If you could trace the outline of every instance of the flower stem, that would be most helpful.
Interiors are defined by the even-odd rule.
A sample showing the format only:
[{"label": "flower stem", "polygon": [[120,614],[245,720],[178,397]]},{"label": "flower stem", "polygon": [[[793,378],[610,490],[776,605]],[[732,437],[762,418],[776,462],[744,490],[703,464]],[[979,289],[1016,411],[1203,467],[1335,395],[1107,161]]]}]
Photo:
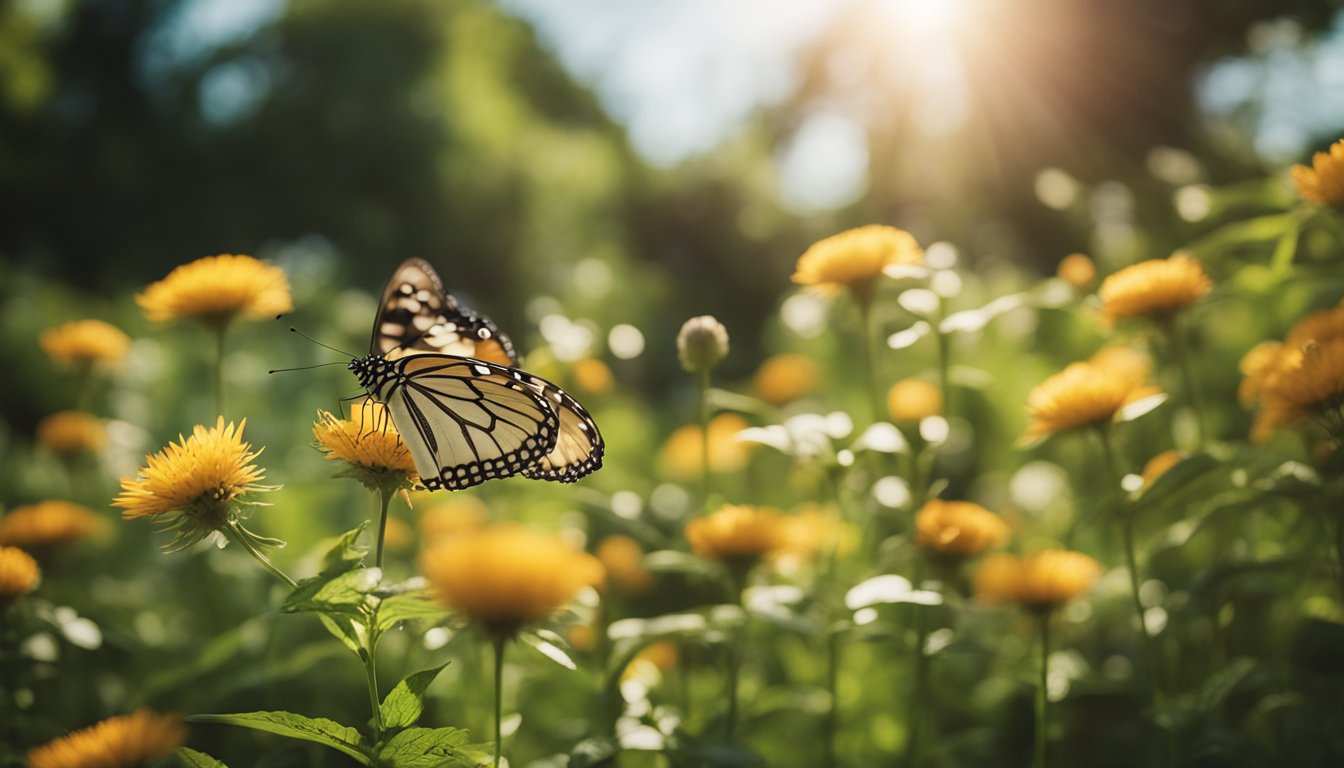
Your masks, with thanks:
[{"label": "flower stem", "polygon": [[708,393],[710,385],[710,375],[708,369],[698,373],[698,385],[697,416],[700,426],[701,450],[701,494],[705,513],[709,513],[710,495],[710,463],[709,412]]},{"label": "flower stem", "polygon": [[731,638],[726,645],[726,662],[728,669],[728,678],[727,687],[728,705],[725,729],[725,740],[731,742],[735,732],[738,709],[738,694],[739,672],[740,667],[736,651]]},{"label": "flower stem", "polygon": [[217,415],[225,415],[224,361],[225,357],[225,342],[228,325],[227,321],[220,320],[212,324],[215,337],[214,385]]},{"label": "flower stem", "polygon": [[493,764],[494,768],[498,768],[501,762],[502,748],[502,684],[506,639],[502,634],[491,639],[494,652],[494,736],[495,746]]},{"label": "flower stem", "polygon": [[380,515],[378,527],[375,564],[380,570],[383,564],[385,538],[388,516],[389,502],[396,489],[389,486],[380,487]]},{"label": "flower stem", "polygon": [[[907,728],[909,735],[906,764],[912,768],[917,765],[923,727],[925,704],[928,697],[928,659],[924,649],[927,644],[928,629],[924,610],[912,603],[908,606],[913,612],[912,618],[916,629],[915,661],[914,679],[907,708]],[[917,554],[913,584],[915,589],[921,589],[923,578],[923,560]]]},{"label": "flower stem", "polygon": [[219,530],[225,537],[242,547],[250,555],[266,570],[291,589],[296,589],[298,585],[296,581],[286,574],[265,555],[250,538],[248,534],[239,530],[232,522],[223,526]]},{"label": "flower stem", "polygon": [[882,400],[880,396],[876,366],[875,343],[875,332],[871,296],[857,291],[854,295],[859,309],[863,337],[862,338],[863,358],[865,369],[867,396],[873,422],[881,421],[883,413]]},{"label": "flower stem", "polygon": [[377,680],[375,653],[374,629],[370,628],[368,632],[366,646],[360,653],[361,659],[364,663],[365,674],[373,720],[375,741],[381,737],[384,726],[381,711]]},{"label": "flower stem", "polygon": [[1046,750],[1048,727],[1048,679],[1050,611],[1042,611],[1039,615],[1040,656],[1039,661],[1039,676],[1035,702],[1036,727],[1033,760],[1033,768],[1046,768]]},{"label": "flower stem", "polygon": [[937,342],[937,359],[940,390],[942,398],[942,416],[950,419],[951,409],[950,354],[950,336],[943,328],[943,321],[946,311],[946,300],[940,297],[939,302],[939,311],[934,330]]},{"label": "flower stem", "polygon": [[832,627],[827,627],[826,663],[826,689],[828,693],[829,705],[823,723],[825,757],[824,766],[832,768],[837,765],[836,746],[838,719],[837,684],[839,660],[839,647],[840,633]]}]

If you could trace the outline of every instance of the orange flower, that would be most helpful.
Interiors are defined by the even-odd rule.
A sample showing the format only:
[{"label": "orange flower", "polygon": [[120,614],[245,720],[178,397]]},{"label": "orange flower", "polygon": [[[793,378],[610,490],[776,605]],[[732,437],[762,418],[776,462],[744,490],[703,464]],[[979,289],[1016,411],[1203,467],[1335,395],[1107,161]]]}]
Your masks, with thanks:
[{"label": "orange flower", "polygon": [[44,331],[39,338],[39,343],[45,353],[55,362],[80,368],[87,368],[99,363],[112,364],[118,363],[125,355],[130,345],[130,339],[118,328],[100,320],[83,320],[67,323]]},{"label": "orange flower", "polygon": [[1142,262],[1123,269],[1107,277],[1097,292],[1103,304],[1102,315],[1106,320],[1111,321],[1140,316],[1158,319],[1168,318],[1191,305],[1211,291],[1211,283],[1199,262],[1179,252],[1168,259],[1156,259]]},{"label": "orange flower", "polygon": [[1045,550],[1020,559],[1007,554],[996,555],[986,559],[977,572],[975,579],[975,592],[980,599],[992,602],[1007,601],[1017,602],[1030,610],[1041,612],[1052,610],[1088,592],[1101,573],[1101,566],[1096,560],[1082,553],[1065,550]]},{"label": "orange flower", "polygon": [[799,398],[816,390],[820,377],[820,372],[813,359],[799,354],[781,354],[767,359],[758,369],[753,378],[753,386],[760,398],[768,403],[777,407],[781,407]]},{"label": "orange flower", "polygon": [[976,555],[1005,541],[1009,532],[1007,524],[999,517],[978,504],[965,501],[930,499],[921,509],[916,517],[916,544],[943,554],[963,557]]},{"label": "orange flower", "polygon": [[792,280],[797,284],[816,287],[826,293],[832,293],[841,288],[848,288],[860,299],[870,298],[873,287],[886,267],[898,265],[917,265],[923,263],[924,252],[910,232],[883,225],[869,225],[848,230],[816,242],[799,258]]},{"label": "orange flower", "polygon": [[170,754],[186,741],[187,731],[179,716],[171,714],[157,714],[145,708],[131,714],[109,718],[89,727],[66,735],[27,752],[27,765],[31,768],[138,768],[150,760]]},{"label": "orange flower", "polygon": [[[751,444],[738,440],[737,434],[750,426],[744,418],[734,413],[720,413],[710,420],[708,432],[709,442],[709,467],[711,472],[728,473],[739,471],[745,467],[751,450]],[[658,465],[663,472],[676,479],[689,480],[699,476],[702,469],[702,451],[701,428],[697,425],[688,425],[675,430],[660,451]]]},{"label": "orange flower", "polygon": [[420,566],[437,598],[446,606],[483,625],[490,634],[499,637],[510,637],[525,625],[549,617],[583,587],[600,585],[604,579],[603,567],[595,557],[575,550],[560,540],[538,534],[514,524],[501,524],[477,532],[440,541],[421,555]]},{"label": "orange flower", "polygon": [[385,406],[373,400],[366,400],[354,406],[349,420],[341,419],[325,411],[320,411],[312,429],[327,460],[342,460],[351,466],[348,474],[372,489],[381,489],[386,483],[393,487],[409,487],[417,478],[414,459],[396,429]]},{"label": "orange flower", "polygon": [[696,555],[733,564],[754,564],[762,557],[783,547],[786,543],[781,518],[774,510],[742,505],[726,505],[709,515],[691,520],[686,526],[685,535]]},{"label": "orange flower", "polygon": [[135,298],[148,320],[163,321],[192,316],[211,323],[225,322],[240,316],[255,319],[263,319],[291,311],[293,307],[287,278],[281,269],[246,255],[221,254],[202,258],[175,268],[163,279],[152,284]]},{"label": "orange flower", "polygon": [[1157,387],[1146,384],[1147,366],[1142,357],[1108,348],[1098,353],[1091,360],[1072,364],[1035,387],[1028,396],[1028,407],[1031,419],[1022,441],[1029,442],[1069,430],[1108,423],[1113,420],[1124,405],[1160,393]]},{"label": "orange flower", "polygon": [[22,550],[14,547],[0,546],[0,615],[18,598],[36,588],[40,579],[40,572],[36,562],[31,556]]},{"label": "orange flower", "polygon": [[630,595],[640,595],[648,592],[653,583],[653,574],[644,567],[642,561],[645,551],[634,539],[623,535],[611,535],[604,538],[596,547],[596,555],[613,583]]},{"label": "orange flower", "polygon": [[894,421],[918,421],[928,417],[941,414],[943,409],[942,395],[937,386],[920,379],[904,379],[892,385],[887,394],[887,409]]},{"label": "orange flower", "polygon": [[1304,200],[1317,205],[1338,207],[1344,204],[1344,140],[1340,140],[1331,145],[1328,151],[1314,153],[1311,167],[1295,164],[1291,169],[1291,175],[1298,195]]},{"label": "orange flower", "polygon": [[611,390],[614,380],[611,370],[603,361],[595,358],[583,358],[575,363],[573,369],[573,377],[578,388],[590,394],[603,394]]},{"label": "orange flower", "polygon": [[1057,277],[1075,289],[1082,291],[1090,287],[1096,279],[1096,267],[1092,260],[1083,253],[1072,253],[1063,258],[1057,268]]},{"label": "orange flower", "polygon": [[1263,407],[1252,433],[1263,437],[1270,430],[1309,419],[1318,421],[1338,440],[1344,437],[1344,338],[1334,338],[1321,343],[1310,342],[1299,349],[1287,351],[1268,380],[1261,395]]},{"label": "orange flower", "polygon": [[16,507],[0,519],[0,544],[21,546],[31,550],[64,545],[85,537],[97,529],[100,522],[88,508],[67,501],[57,500],[47,500],[36,504]]},{"label": "orange flower", "polygon": [[420,533],[426,545],[431,545],[442,539],[476,532],[484,526],[488,519],[487,507],[475,496],[460,494],[452,494],[440,501],[431,498],[429,503],[420,514],[419,521]]},{"label": "orange flower", "polygon": [[39,444],[62,456],[72,456],[95,453],[102,450],[108,440],[104,421],[87,413],[72,411],[61,411],[43,418],[36,427],[36,437]]}]

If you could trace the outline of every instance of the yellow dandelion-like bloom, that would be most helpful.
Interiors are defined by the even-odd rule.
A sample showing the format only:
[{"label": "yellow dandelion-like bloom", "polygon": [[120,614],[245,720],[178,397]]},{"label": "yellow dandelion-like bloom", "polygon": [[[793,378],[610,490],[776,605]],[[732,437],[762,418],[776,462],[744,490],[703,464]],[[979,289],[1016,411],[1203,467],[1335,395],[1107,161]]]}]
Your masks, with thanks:
[{"label": "yellow dandelion-like bloom", "polygon": [[974,584],[977,597],[990,602],[1016,602],[1033,611],[1042,612],[1052,610],[1088,592],[1102,572],[1100,564],[1094,559],[1082,553],[1065,550],[1045,550],[1020,559],[1011,555],[999,554],[986,558],[975,575]]},{"label": "yellow dandelion-like bloom", "polygon": [[905,379],[897,382],[891,386],[887,393],[886,402],[888,412],[892,419],[898,422],[909,421],[918,421],[928,417],[941,414],[943,409],[942,395],[938,387],[926,381],[918,379]]},{"label": "yellow dandelion-like bloom", "polygon": [[977,555],[1004,542],[1009,535],[1009,527],[1002,519],[980,505],[967,501],[931,499],[920,510],[916,517],[916,542],[919,546],[946,555],[964,557]]},{"label": "yellow dandelion-like bloom", "polygon": [[63,500],[47,500],[35,504],[16,507],[0,519],[0,544],[23,547],[32,550],[65,545],[86,537],[99,528],[100,520],[86,507]]},{"label": "yellow dandelion-like bloom", "polygon": [[630,537],[622,535],[611,535],[604,538],[598,545],[595,551],[596,556],[603,566],[612,583],[628,594],[636,596],[647,593],[653,584],[653,574],[643,566],[644,551],[640,544]]},{"label": "yellow dandelion-like bloom", "polygon": [[1344,140],[1340,140],[1331,145],[1328,152],[1314,152],[1311,167],[1295,164],[1291,169],[1291,174],[1297,194],[1304,200],[1317,205],[1338,207],[1344,204]]},{"label": "yellow dandelion-like bloom", "polygon": [[107,433],[104,421],[90,414],[76,411],[60,411],[43,418],[36,427],[36,437],[38,444],[61,456],[73,456],[96,453],[102,450],[107,442]]},{"label": "yellow dandelion-like bloom", "polygon": [[1255,423],[1253,434],[1261,438],[1273,429],[1306,420],[1316,420],[1337,440],[1344,438],[1344,337],[1320,342],[1310,342],[1298,349],[1289,350],[1283,355],[1277,368],[1268,379],[1260,396],[1263,408]]},{"label": "yellow dandelion-like bloom", "polygon": [[27,553],[16,547],[0,546],[0,614],[15,600],[36,588],[40,579],[40,572],[36,561]]},{"label": "yellow dandelion-like bloom", "polygon": [[832,293],[841,288],[848,288],[863,300],[869,298],[873,287],[885,268],[897,265],[918,265],[923,263],[924,252],[912,235],[906,231],[885,225],[867,225],[842,232],[814,243],[798,260],[792,280],[797,284],[816,287],[826,293]]},{"label": "yellow dandelion-like bloom", "polygon": [[573,369],[573,377],[578,389],[591,394],[604,394],[610,391],[614,383],[614,379],[611,369],[601,360],[594,358],[583,358],[575,363]]},{"label": "yellow dandelion-like bloom", "polygon": [[1111,275],[1104,280],[1097,294],[1103,303],[1102,316],[1111,322],[1132,317],[1146,317],[1161,320],[1169,318],[1211,292],[1212,284],[1199,262],[1179,252],[1169,258],[1149,260],[1125,268]]},{"label": "yellow dandelion-like bloom", "polygon": [[[720,413],[710,420],[708,431],[709,453],[709,467],[712,472],[731,473],[739,471],[746,466],[753,445],[737,439],[736,434],[750,426],[744,418],[734,413]],[[702,458],[703,452],[701,429],[698,425],[686,425],[673,432],[660,450],[658,464],[663,473],[680,480],[689,480],[699,477],[702,470]]]},{"label": "yellow dandelion-like bloom", "polygon": [[116,327],[103,321],[90,319],[66,323],[43,332],[39,338],[39,344],[48,357],[59,363],[80,368],[87,368],[97,364],[115,364],[124,357],[130,346],[130,338]]},{"label": "yellow dandelion-like bloom", "polygon": [[798,354],[780,354],[767,359],[756,372],[753,378],[753,386],[758,396],[766,402],[777,407],[783,406],[817,389],[821,376],[817,365],[810,357]]},{"label": "yellow dandelion-like bloom", "polygon": [[31,768],[137,768],[147,761],[170,754],[185,743],[188,731],[178,715],[155,713],[145,708],[131,714],[109,718],[86,728],[56,739],[27,753],[27,765]]},{"label": "yellow dandelion-like bloom", "polygon": [[1147,366],[1124,352],[1105,351],[1089,361],[1075,363],[1047,379],[1031,391],[1028,398],[1028,409],[1031,419],[1022,441],[1029,442],[1073,429],[1105,424],[1114,419],[1121,408],[1130,403],[1160,393],[1157,387],[1146,384]]},{"label": "yellow dandelion-like bloom", "polygon": [[239,316],[256,319],[272,317],[293,310],[289,284],[283,270],[246,255],[221,254],[202,258],[175,268],[163,279],[152,284],[136,296],[136,301],[147,318],[154,321],[164,321],[192,317],[215,323],[225,322]]},{"label": "yellow dandelion-like bloom", "polygon": [[419,515],[419,528],[422,539],[429,545],[443,539],[473,533],[484,527],[488,519],[487,507],[475,496],[464,494],[451,494],[446,499],[431,501]]},{"label": "yellow dandelion-like bloom", "polygon": [[1286,352],[1289,348],[1283,343],[1275,341],[1266,341],[1253,346],[1240,360],[1239,369],[1243,376],[1238,392],[1239,401],[1244,405],[1249,406],[1257,402],[1269,381],[1280,368]]},{"label": "yellow dandelion-like bloom", "polygon": [[236,425],[219,417],[213,429],[197,425],[189,438],[181,437],[158,453],[146,457],[147,465],[133,478],[121,479],[122,492],[114,501],[125,519],[148,517],[162,520],[168,528],[178,532],[177,545],[186,546],[225,526],[236,522],[240,506],[249,504],[241,499],[252,492],[273,490],[260,484],[264,471],[252,463],[262,451],[241,440],[246,419]]},{"label": "yellow dandelion-like bloom", "polygon": [[319,447],[327,459],[344,461],[351,466],[351,475],[373,489],[381,489],[386,483],[393,487],[407,487],[416,481],[416,468],[409,450],[397,431],[385,406],[377,401],[367,400],[353,407],[350,420],[341,419],[325,411],[320,411],[313,428]]},{"label": "yellow dandelion-like bloom", "polygon": [[1173,449],[1158,454],[1150,459],[1143,468],[1141,474],[1144,489],[1151,486],[1157,479],[1185,458],[1181,452]]},{"label": "yellow dandelion-like bloom", "polygon": [[595,557],[575,550],[561,540],[535,533],[515,524],[500,524],[469,534],[440,541],[424,552],[420,560],[420,567],[438,600],[449,608],[484,626],[489,633],[497,637],[513,636],[523,626],[549,617],[583,587],[600,585],[604,578],[603,566]]},{"label": "yellow dandelion-like bloom", "polygon": [[691,520],[686,524],[685,535],[693,551],[700,556],[721,561],[732,566],[749,567],[761,558],[782,548],[787,544],[781,517],[775,510],[742,505],[725,505],[709,515]]},{"label": "yellow dandelion-like bloom", "polygon": [[1092,260],[1083,253],[1072,253],[1062,259],[1057,268],[1057,277],[1064,282],[1077,290],[1085,290],[1093,284],[1096,278],[1096,267]]}]

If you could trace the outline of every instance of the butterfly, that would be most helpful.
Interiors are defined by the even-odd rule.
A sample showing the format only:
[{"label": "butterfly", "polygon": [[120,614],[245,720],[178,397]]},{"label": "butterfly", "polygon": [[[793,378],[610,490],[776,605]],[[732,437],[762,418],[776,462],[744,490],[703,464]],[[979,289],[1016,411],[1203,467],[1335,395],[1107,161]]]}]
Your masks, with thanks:
[{"label": "butterfly", "polygon": [[399,265],[383,292],[368,355],[352,360],[348,367],[371,396],[387,406],[393,422],[408,447],[425,488],[459,490],[493,479],[515,475],[571,483],[600,468],[605,446],[597,426],[582,405],[556,385],[517,367],[517,355],[511,340],[490,319],[464,306],[454,295],[447,291],[431,264],[414,257]]}]

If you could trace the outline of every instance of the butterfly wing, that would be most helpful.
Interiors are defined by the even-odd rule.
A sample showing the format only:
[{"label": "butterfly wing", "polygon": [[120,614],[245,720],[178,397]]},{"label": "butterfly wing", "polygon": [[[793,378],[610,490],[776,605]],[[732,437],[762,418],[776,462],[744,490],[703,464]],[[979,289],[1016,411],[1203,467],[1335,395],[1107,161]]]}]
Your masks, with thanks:
[{"label": "butterfly wing", "polygon": [[399,432],[409,448],[425,488],[459,490],[496,478],[529,473],[541,457],[549,455],[556,448],[559,420],[555,410],[523,378],[529,375],[512,368],[479,360],[436,354],[415,354],[391,362],[391,371],[370,389],[387,405]]},{"label": "butterfly wing", "polygon": [[434,353],[476,358],[503,365],[517,365],[517,356],[511,340],[488,318],[467,308],[446,289],[433,267],[423,259],[411,258],[403,262],[394,273],[384,290],[370,345],[370,352],[392,359],[420,353]]},{"label": "butterfly wing", "polygon": [[521,381],[530,388],[554,410],[558,419],[559,429],[554,448],[532,466],[522,471],[524,476],[535,479],[572,483],[600,468],[605,446],[597,425],[580,403],[554,384],[540,377],[522,371]]}]

